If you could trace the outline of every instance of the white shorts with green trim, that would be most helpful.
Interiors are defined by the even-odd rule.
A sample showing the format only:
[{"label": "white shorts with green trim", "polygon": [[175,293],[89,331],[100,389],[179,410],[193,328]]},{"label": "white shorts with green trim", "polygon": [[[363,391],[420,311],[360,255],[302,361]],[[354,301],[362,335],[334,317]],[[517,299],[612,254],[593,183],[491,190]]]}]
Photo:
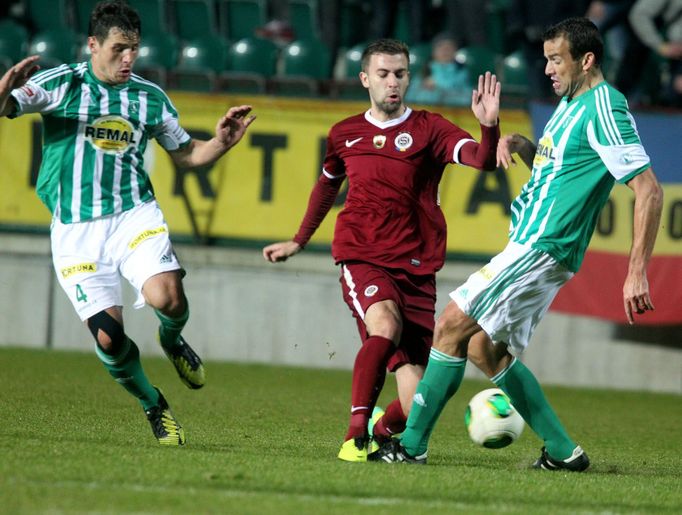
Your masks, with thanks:
[{"label": "white shorts with green trim", "polygon": [[152,200],[125,212],[87,221],[64,225],[55,217],[52,222],[51,241],[54,267],[61,285],[82,320],[86,320],[97,313],[110,307],[123,305],[121,282],[121,277],[126,278],[138,293],[134,308],[142,308],[145,302],[141,292],[146,280],[159,273],[181,269],[169,238],[168,228],[157,202]]},{"label": "white shorts with green trim", "polygon": [[507,343],[512,354],[519,355],[526,349],[535,328],[546,312],[560,287],[571,278],[574,274],[544,252],[518,243],[509,242],[505,249],[482,268],[470,276],[465,283],[449,294],[463,312],[475,320],[493,340]]}]

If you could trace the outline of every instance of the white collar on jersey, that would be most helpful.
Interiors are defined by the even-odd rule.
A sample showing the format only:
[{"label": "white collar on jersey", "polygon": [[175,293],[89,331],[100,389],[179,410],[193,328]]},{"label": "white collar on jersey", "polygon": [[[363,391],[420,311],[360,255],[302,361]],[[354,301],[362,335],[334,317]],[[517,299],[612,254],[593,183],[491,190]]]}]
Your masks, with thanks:
[{"label": "white collar on jersey", "polygon": [[406,107],[405,112],[398,118],[389,120],[384,122],[380,121],[373,117],[370,113],[372,109],[368,109],[365,114],[365,119],[370,123],[381,129],[385,129],[390,127],[395,126],[405,121],[409,117],[412,112],[411,108]]}]

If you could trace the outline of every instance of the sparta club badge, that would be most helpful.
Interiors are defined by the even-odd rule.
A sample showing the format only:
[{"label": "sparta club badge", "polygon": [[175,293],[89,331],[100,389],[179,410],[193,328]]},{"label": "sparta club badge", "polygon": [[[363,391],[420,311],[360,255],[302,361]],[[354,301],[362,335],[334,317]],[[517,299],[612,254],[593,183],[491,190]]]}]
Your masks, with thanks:
[{"label": "sparta club badge", "polygon": [[412,136],[408,133],[401,133],[396,136],[394,143],[397,151],[404,152],[413,145],[413,140]]}]

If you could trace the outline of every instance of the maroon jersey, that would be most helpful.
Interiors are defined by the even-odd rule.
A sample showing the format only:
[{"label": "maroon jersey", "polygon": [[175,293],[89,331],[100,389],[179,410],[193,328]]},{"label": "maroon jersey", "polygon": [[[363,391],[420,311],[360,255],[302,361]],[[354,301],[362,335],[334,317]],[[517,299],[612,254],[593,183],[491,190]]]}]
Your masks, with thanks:
[{"label": "maroon jersey", "polygon": [[[390,268],[398,268],[417,275],[432,274],[443,266],[446,246],[446,223],[438,203],[438,186],[447,163],[468,163],[462,160],[463,149],[469,150],[468,155],[475,154],[479,145],[468,133],[437,114],[424,111],[413,111],[407,108],[405,114],[397,119],[381,122],[373,118],[368,112],[345,119],[332,127],[328,137],[323,172],[329,179],[340,179],[347,175],[349,183],[345,207],[338,215],[331,251],[336,262],[358,260]],[[479,166],[489,168],[491,154],[493,161],[497,138],[493,138]]]}]

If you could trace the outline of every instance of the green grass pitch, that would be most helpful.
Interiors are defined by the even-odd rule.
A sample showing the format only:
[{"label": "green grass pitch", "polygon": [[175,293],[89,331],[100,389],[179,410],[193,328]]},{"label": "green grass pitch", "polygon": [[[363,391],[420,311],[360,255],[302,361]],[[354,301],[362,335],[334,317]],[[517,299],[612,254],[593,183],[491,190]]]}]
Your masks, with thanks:
[{"label": "green grass pitch", "polygon": [[[568,429],[592,458],[592,468],[585,474],[551,473],[528,469],[542,444],[527,427],[518,442],[503,450],[485,450],[468,441],[462,416],[468,399],[490,383],[467,380],[447,407],[432,437],[428,466],[349,464],[335,458],[346,428],[350,381],[350,372],[208,362],[206,388],[190,392],[180,382],[170,364],[162,358],[142,357],[147,373],[163,391],[186,430],[188,442],[184,448],[159,447],[138,404],[110,379],[94,354],[0,348],[0,513],[143,513],[316,514],[565,513],[682,513],[682,397],[673,395],[548,387],[546,392]],[[393,376],[389,376],[381,401],[385,404],[395,392]]]}]

